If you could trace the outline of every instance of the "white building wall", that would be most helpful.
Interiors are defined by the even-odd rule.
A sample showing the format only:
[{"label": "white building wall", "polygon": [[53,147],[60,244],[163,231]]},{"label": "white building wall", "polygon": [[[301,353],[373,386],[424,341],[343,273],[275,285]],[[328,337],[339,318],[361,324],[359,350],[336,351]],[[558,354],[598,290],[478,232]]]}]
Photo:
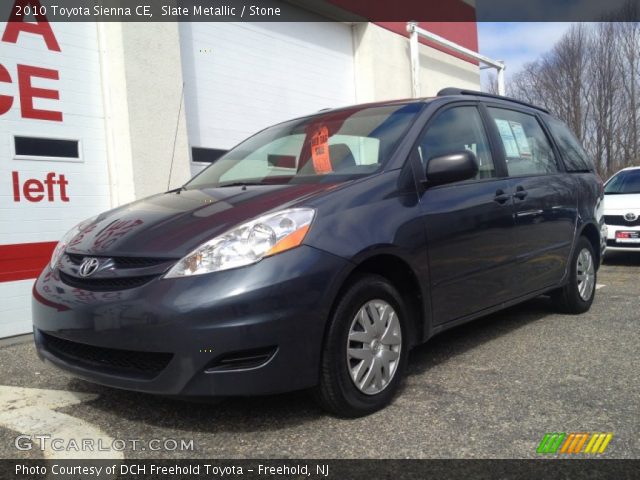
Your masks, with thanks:
[{"label": "white building wall", "polygon": [[[356,98],[358,103],[394,99],[408,98],[412,96],[409,39],[372,23],[360,23],[353,26],[355,58],[355,68]],[[443,87],[457,87],[480,90],[480,70],[476,65],[420,43],[420,79],[422,96],[433,96]]]},{"label": "white building wall", "polygon": [[133,172],[136,198],[142,198],[184,184],[190,177],[188,144],[183,97],[183,85],[179,33],[179,24],[170,22],[138,23],[122,23],[127,98],[133,162]]},{"label": "white building wall", "polygon": [[103,91],[107,114],[107,128],[111,179],[115,206],[185,184],[190,176],[189,154],[187,137],[178,24],[169,22],[143,23],[128,22],[100,24],[99,28],[100,34],[103,72]]}]

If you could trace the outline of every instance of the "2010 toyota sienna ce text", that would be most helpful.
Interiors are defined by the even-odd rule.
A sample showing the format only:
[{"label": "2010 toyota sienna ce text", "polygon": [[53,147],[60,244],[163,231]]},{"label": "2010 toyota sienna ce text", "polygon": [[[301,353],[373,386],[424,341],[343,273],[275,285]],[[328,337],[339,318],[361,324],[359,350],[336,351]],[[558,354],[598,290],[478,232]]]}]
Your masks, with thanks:
[{"label": "2010 toyota sienna ce text", "polygon": [[268,128],[238,145],[182,187],[119,207],[79,224],[62,239],[33,289],[33,322],[38,355],[84,379],[113,387],[174,396],[226,396],[268,394],[311,387],[324,408],[341,416],[362,416],[385,406],[399,387],[410,349],[446,329],[542,294],[550,294],[556,305],[570,314],[585,312],[592,304],[602,249],[602,184],[579,144],[566,126],[541,109],[505,98],[447,88],[434,98],[370,104],[325,111]]}]

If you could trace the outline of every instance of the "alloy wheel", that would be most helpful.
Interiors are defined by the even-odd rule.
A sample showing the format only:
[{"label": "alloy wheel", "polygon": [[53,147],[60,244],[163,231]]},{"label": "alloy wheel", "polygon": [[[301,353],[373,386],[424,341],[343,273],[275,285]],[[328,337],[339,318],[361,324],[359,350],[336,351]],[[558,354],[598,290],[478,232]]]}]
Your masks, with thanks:
[{"label": "alloy wheel", "polygon": [[374,395],[383,391],[393,379],[399,364],[402,344],[402,335],[401,324],[395,311],[389,303],[383,300],[377,299],[369,301],[359,309],[352,322],[349,332],[347,344],[347,361],[351,379],[358,390],[367,395]]},{"label": "alloy wheel", "polygon": [[587,301],[591,298],[595,284],[595,268],[592,254],[587,248],[583,248],[580,252],[577,259],[577,274],[578,292],[583,301]]}]

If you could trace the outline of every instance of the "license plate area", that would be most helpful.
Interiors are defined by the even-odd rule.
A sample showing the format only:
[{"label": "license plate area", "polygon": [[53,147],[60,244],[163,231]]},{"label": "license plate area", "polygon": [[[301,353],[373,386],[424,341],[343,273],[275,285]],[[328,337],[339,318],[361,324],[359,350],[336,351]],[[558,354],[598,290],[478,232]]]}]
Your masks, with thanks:
[{"label": "license plate area", "polygon": [[616,243],[640,243],[640,231],[616,231],[615,237]]}]

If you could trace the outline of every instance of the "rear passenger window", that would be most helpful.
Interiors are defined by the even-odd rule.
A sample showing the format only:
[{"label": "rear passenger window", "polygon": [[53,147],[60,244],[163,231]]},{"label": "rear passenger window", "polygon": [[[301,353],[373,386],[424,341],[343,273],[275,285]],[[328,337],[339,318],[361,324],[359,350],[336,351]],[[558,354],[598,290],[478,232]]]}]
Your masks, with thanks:
[{"label": "rear passenger window", "polygon": [[482,121],[477,108],[473,106],[461,106],[448,109],[438,115],[429,126],[419,142],[418,153],[424,168],[430,159],[435,157],[467,150],[471,151],[476,155],[479,169],[476,179],[496,177],[496,174],[490,149]]},{"label": "rear passenger window", "polygon": [[546,122],[557,144],[561,151],[567,172],[593,172],[595,169],[593,164],[589,157],[577,139],[567,126],[562,122],[553,118],[547,117]]},{"label": "rear passenger window", "polygon": [[550,143],[538,121],[535,116],[514,111],[496,108],[487,108],[497,128],[505,153],[508,172],[509,176],[550,174],[558,171],[557,163]]}]

